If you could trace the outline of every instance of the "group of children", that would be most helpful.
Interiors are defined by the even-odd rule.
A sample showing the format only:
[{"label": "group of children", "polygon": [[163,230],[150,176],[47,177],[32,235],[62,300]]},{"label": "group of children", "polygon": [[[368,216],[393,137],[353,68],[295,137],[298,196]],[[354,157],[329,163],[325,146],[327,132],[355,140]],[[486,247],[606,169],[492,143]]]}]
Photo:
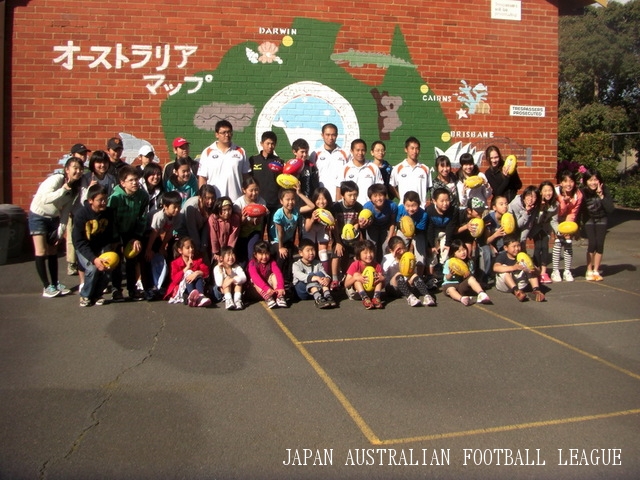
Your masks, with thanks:
[{"label": "group of children", "polygon": [[[287,307],[292,296],[313,301],[319,309],[336,307],[335,292],[344,287],[347,297],[361,301],[366,309],[384,309],[384,295],[404,297],[410,306],[436,306],[433,291],[441,284],[445,295],[465,305],[492,302],[484,289],[495,282],[497,291],[513,293],[518,300],[546,300],[539,284],[571,280],[572,238],[557,231],[559,222],[582,218],[589,242],[586,280],[599,282],[607,216],[614,206],[598,172],[587,171],[580,187],[571,172],[560,173],[557,187],[548,181],[517,194],[521,184],[516,171],[508,173],[498,147],[489,147],[485,153],[490,166],[484,176],[470,154],[461,155],[459,172],[454,174],[447,156],[438,156],[433,172],[418,160],[420,142],[412,136],[405,144],[406,160],[392,168],[384,161],[385,144],[376,141],[371,151],[374,161],[365,161],[366,144],[361,138],[351,143],[352,160],[343,163],[344,171],[320,180],[320,171],[303,138],[293,143],[294,157],[302,162],[295,188],[279,188],[277,166],[284,163],[274,153],[277,139],[272,131],[262,135],[263,152],[250,158],[253,174],[244,178],[240,198],[216,197],[215,190],[206,183],[196,190],[190,161],[181,160],[174,165],[173,186],[159,194],[162,170],[151,161],[141,170],[127,164],[117,169],[117,185],[105,184],[108,158],[95,151],[90,160],[91,180],[81,188],[82,161],[71,158],[60,176],[43,183],[31,206],[30,225],[36,248],[36,266],[41,274],[47,253],[58,244],[64,219],[45,222],[49,197],[53,198],[51,210],[63,211],[77,194],[83,201],[75,211],[71,236],[81,272],[80,306],[104,304],[103,293],[111,281],[113,302],[123,301],[123,270],[130,300],[166,298],[169,302],[204,308],[213,300],[222,301],[227,310],[242,310],[247,298],[263,299],[269,308]],[[526,248],[528,239],[533,243],[534,269],[518,260],[518,253]],[[52,283],[45,286],[45,297],[69,292],[59,286],[50,260]],[[509,211],[518,224],[514,233],[507,234],[501,220]],[[125,266],[108,263],[102,253],[115,251]],[[400,268],[406,252],[412,253],[411,270]],[[551,276],[547,272],[549,242],[553,240]],[[476,175],[483,181],[470,187],[466,180]],[[477,217],[483,219],[484,231],[478,232]],[[560,276],[560,259],[564,258],[564,274]]]}]

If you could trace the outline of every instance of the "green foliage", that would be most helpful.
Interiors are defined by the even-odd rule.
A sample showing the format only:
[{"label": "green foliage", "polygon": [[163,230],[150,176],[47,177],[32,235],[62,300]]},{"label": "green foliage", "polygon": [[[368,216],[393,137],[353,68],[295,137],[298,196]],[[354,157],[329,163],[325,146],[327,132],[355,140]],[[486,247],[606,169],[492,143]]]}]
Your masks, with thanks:
[{"label": "green foliage", "polygon": [[621,180],[619,184],[611,184],[609,185],[616,203],[631,208],[640,208],[640,175],[634,174],[635,175],[624,176]]},{"label": "green foliage", "polygon": [[640,207],[640,175],[636,174],[620,178],[617,169],[619,161],[618,155],[624,150],[640,149],[640,135],[611,136],[612,133],[640,132],[640,22],[640,0],[633,0],[625,5],[610,1],[608,8],[586,7],[583,15],[561,17],[559,32],[560,61],[559,88],[558,160],[563,164],[574,163],[599,170],[605,181],[611,188],[618,203],[631,207]]}]

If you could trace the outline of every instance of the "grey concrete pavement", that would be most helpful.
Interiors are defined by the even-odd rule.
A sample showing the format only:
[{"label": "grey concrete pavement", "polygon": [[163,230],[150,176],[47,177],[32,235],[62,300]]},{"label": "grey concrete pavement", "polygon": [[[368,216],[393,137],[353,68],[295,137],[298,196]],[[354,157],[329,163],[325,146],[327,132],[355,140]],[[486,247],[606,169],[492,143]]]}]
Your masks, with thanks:
[{"label": "grey concrete pavement", "polygon": [[[584,282],[584,245],[575,247],[576,282],[550,285],[547,303],[518,303],[513,296],[489,290],[494,305],[465,307],[439,294],[437,308],[409,308],[403,300],[392,301],[384,311],[365,311],[359,303],[344,301],[336,311],[316,311],[309,302],[270,312],[260,303],[238,312],[145,302],[79,309],[77,294],[48,300],[41,297],[32,261],[0,266],[0,479],[305,478],[637,478],[640,473],[640,259],[640,213],[616,211],[607,239],[604,283]],[[77,277],[61,277],[71,286]]]}]

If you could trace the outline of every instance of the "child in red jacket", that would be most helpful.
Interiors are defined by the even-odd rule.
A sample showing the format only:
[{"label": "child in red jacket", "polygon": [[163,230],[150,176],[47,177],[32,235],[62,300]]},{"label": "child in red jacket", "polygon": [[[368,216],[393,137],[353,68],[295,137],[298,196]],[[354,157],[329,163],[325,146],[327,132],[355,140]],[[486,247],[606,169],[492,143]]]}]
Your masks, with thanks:
[{"label": "child in red jacket", "polygon": [[209,268],[200,257],[196,256],[196,254],[193,242],[190,237],[182,237],[176,244],[177,251],[179,255],[171,264],[171,283],[164,298],[169,298],[169,303],[185,303],[192,307],[205,307],[211,304],[211,300],[204,295],[204,281],[209,275]]}]

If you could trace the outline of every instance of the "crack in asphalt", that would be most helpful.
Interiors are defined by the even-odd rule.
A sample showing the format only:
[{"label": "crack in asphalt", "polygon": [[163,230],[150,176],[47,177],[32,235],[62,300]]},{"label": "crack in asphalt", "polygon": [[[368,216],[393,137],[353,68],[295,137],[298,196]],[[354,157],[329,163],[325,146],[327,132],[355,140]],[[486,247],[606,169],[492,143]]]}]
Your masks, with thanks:
[{"label": "crack in asphalt", "polygon": [[[159,338],[166,326],[166,318],[162,315],[158,315],[158,312],[151,311],[152,314],[156,315],[162,320],[159,328],[154,335],[152,342],[144,357],[138,362],[124,369],[112,380],[102,387],[102,393],[107,392],[95,408],[91,411],[90,415],[91,423],[84,428],[78,435],[67,452],[63,456],[60,460],[68,460],[79,448],[85,436],[100,424],[99,413],[104,406],[110,401],[118,387],[120,380],[129,372],[141,366],[152,357],[158,343]],[[44,462],[39,470],[39,479],[43,480],[46,478],[48,467],[56,461],[50,458]]]}]

